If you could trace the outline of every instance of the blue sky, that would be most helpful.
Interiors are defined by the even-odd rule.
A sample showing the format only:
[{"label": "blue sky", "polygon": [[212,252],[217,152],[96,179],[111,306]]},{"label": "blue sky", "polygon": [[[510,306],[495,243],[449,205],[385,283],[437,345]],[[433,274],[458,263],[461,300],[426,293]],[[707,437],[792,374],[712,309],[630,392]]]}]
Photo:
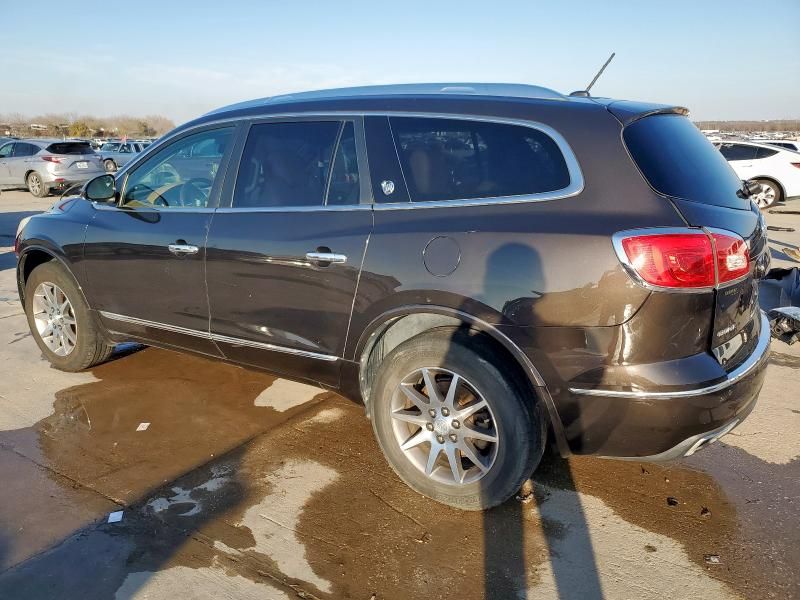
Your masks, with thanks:
[{"label": "blue sky", "polygon": [[800,0],[646,2],[642,1],[474,2],[399,1],[395,2],[280,2],[229,0],[132,0],[127,2],[39,0],[33,13],[29,2],[0,0],[0,114],[61,112],[134,115],[161,114],[180,122],[219,106],[245,99],[295,91],[364,84],[421,81],[501,81],[540,84],[565,93],[584,87],[612,50],[618,54],[592,92],[597,95],[688,105],[694,119],[737,119],[800,118]]}]

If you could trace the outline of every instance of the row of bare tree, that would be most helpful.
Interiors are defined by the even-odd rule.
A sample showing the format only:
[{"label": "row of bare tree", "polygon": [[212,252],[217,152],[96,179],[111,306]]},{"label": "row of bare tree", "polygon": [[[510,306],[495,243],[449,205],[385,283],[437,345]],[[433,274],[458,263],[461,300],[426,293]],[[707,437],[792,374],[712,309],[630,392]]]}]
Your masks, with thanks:
[{"label": "row of bare tree", "polygon": [[696,126],[701,129],[706,130],[736,131],[743,132],[800,132],[800,120],[794,119],[787,119],[783,120],[755,121],[701,121],[695,122]]},{"label": "row of bare tree", "polygon": [[121,115],[104,118],[68,113],[64,114],[47,114],[30,117],[20,114],[0,114],[0,136],[5,135],[23,137],[118,137],[122,136],[137,137],[154,137],[162,135],[175,127],[173,120],[159,115],[151,115],[140,117]]}]

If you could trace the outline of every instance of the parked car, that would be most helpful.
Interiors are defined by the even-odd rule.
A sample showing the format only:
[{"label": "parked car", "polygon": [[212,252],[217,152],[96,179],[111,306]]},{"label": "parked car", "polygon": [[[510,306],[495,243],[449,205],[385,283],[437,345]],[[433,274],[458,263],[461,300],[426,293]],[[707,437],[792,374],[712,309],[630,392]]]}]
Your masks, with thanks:
[{"label": "parked car", "polygon": [[108,142],[102,145],[99,152],[103,162],[104,167],[107,172],[113,172],[125,165],[135,156],[144,150],[149,144],[138,142],[128,141],[130,142]]},{"label": "parked car", "polygon": [[764,209],[786,198],[800,195],[800,154],[768,144],[740,141],[714,143],[741,179],[752,179],[762,185],[762,191],[754,196],[754,200],[760,208]]},{"label": "parked car", "polygon": [[422,84],[312,92],[239,104],[210,113],[172,131],[117,173],[96,178],[81,193],[22,223],[16,239],[19,291],[33,336],[46,358],[59,369],[78,372],[107,359],[116,343],[128,340],[192,352],[319,384],[365,404],[380,447],[397,474],[412,488],[443,503],[467,509],[486,508],[507,500],[536,468],[550,435],[561,453],[662,460],[688,455],[735,428],[754,407],[765,373],[771,331],[753,290],[770,263],[764,221],[740,180],[679,107],[567,96],[536,86]]},{"label": "parked car", "polygon": [[0,145],[0,189],[26,188],[36,197],[46,197],[51,191],[60,190],[84,182],[104,172],[98,157],[87,142],[66,141],[47,139],[16,140]]},{"label": "parked car", "polygon": [[779,147],[797,152],[800,152],[800,141],[796,140],[786,139],[757,139],[753,138],[750,141],[766,144]]}]

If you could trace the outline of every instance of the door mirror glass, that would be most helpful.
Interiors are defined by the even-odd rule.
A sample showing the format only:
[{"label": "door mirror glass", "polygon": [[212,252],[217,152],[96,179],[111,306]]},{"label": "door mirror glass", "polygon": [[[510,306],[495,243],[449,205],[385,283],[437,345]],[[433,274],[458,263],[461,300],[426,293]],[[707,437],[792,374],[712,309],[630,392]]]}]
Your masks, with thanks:
[{"label": "door mirror glass", "polygon": [[115,180],[113,176],[109,174],[105,174],[97,177],[89,181],[84,188],[84,197],[92,201],[96,201],[105,202],[115,197]]}]

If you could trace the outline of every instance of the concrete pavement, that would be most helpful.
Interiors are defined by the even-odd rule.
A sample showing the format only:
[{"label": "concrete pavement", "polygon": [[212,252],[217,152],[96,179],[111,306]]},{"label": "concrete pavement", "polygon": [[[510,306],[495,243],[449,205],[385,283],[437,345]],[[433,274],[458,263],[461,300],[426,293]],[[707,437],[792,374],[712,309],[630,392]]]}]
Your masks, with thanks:
[{"label": "concrete pavement", "polygon": [[[330,392],[245,369],[154,348],[127,347],[107,363],[79,375],[50,369],[31,338],[14,285],[13,235],[18,219],[49,205],[23,192],[2,192],[0,204],[0,597],[15,598],[418,598],[783,598],[800,596],[800,348],[775,344],[764,390],[753,414],[733,433],[689,459],[663,464],[546,456],[534,479],[534,500],[528,504],[512,501],[486,513],[463,513],[416,495],[397,479],[380,454],[362,408]],[[796,232],[781,232],[771,244],[776,259],[786,259],[780,248],[800,246],[800,215],[767,215],[768,223],[796,228]],[[121,522],[107,523],[110,512],[124,510]]]}]

